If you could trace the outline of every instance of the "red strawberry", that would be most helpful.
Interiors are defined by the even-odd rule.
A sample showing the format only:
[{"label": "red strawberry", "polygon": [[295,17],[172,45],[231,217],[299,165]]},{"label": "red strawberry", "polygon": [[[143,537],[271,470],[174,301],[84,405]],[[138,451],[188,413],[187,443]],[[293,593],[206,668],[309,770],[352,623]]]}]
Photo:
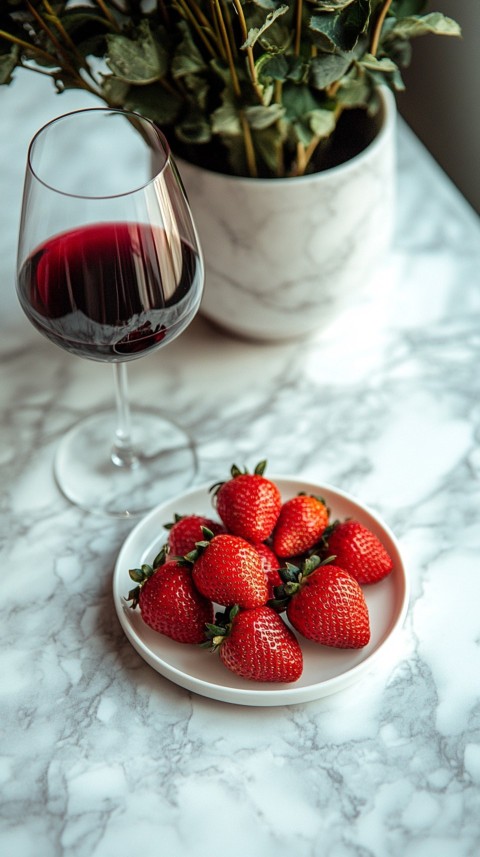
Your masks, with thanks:
[{"label": "red strawberry", "polygon": [[218,648],[221,660],[228,669],[241,677],[261,682],[295,682],[300,676],[303,669],[303,658],[300,646],[294,634],[275,611],[267,606],[261,606],[253,609],[240,611],[237,606],[230,611],[226,626],[209,625],[209,632],[214,648]]},{"label": "red strawberry", "polygon": [[253,545],[261,558],[263,567],[267,577],[268,594],[268,598],[273,598],[274,596],[273,588],[283,583],[279,573],[279,570],[282,564],[270,548],[264,542],[257,542]]},{"label": "red strawberry", "polygon": [[216,535],[225,531],[224,526],[220,523],[203,516],[192,514],[182,516],[175,514],[173,522],[165,525],[165,528],[169,530],[169,533],[167,542],[170,554],[174,556],[183,557],[195,548],[197,542],[203,539],[202,527],[206,527]]},{"label": "red strawberry", "polygon": [[285,502],[282,507],[273,534],[273,550],[278,557],[291,557],[305,553],[317,543],[328,524],[329,511],[323,499],[314,496],[301,493]]},{"label": "red strawberry", "polygon": [[182,562],[171,560],[156,568],[144,564],[141,569],[133,569],[129,571],[131,578],[139,585],[130,592],[127,599],[133,608],[139,606],[143,620],[154,630],[178,642],[197,644],[205,640],[205,625],[212,622],[214,614],[211,602],[199,593],[194,587],[190,568]]},{"label": "red strawberry", "polygon": [[265,604],[268,596],[266,577],[260,556],[253,546],[240,537],[228,534],[220,534],[207,541],[198,543],[198,551],[189,557],[193,561],[192,576],[196,587],[204,596],[221,605],[226,606],[237,604],[242,607],[251,608]]},{"label": "red strawberry", "polygon": [[289,565],[281,573],[286,580],[284,587],[285,596],[290,596],[286,609],[288,618],[295,629],[305,637],[323,645],[342,648],[361,648],[370,641],[370,628],[368,608],[362,591],[356,580],[345,570],[335,565],[329,564],[321,565],[318,556],[313,556],[303,564],[302,570]]},{"label": "red strawberry", "polygon": [[393,570],[393,561],[385,548],[376,535],[358,521],[349,519],[343,522],[337,522],[325,532],[322,538],[325,542],[325,550],[331,555],[335,555],[335,564],[346,570],[360,583],[365,584],[376,583],[388,575]]},{"label": "red strawberry", "polygon": [[263,541],[270,536],[279,514],[281,506],[281,497],[279,489],[274,483],[263,476],[267,462],[263,461],[257,465],[253,474],[242,472],[233,464],[231,471],[232,477],[228,481],[212,486],[211,490],[215,492],[217,512],[229,532],[252,542]]}]

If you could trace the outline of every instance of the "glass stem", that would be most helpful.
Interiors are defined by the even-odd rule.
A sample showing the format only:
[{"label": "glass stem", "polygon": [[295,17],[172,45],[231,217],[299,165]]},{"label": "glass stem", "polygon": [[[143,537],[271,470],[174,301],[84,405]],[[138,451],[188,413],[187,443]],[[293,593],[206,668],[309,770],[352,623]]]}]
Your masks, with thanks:
[{"label": "glass stem", "polygon": [[133,468],[138,465],[139,460],[133,448],[131,430],[131,416],[128,395],[128,385],[127,368],[125,363],[114,363],[113,366],[117,419],[117,424],[114,441],[111,453],[111,459],[116,466],[128,468]]}]

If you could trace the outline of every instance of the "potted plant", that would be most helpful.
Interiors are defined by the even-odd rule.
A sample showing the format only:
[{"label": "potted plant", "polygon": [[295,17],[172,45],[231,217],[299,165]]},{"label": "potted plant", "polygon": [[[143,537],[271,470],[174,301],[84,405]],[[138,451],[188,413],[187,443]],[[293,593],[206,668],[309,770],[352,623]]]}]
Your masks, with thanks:
[{"label": "potted plant", "polygon": [[268,339],[300,334],[318,326],[349,288],[356,288],[388,245],[391,236],[394,189],[394,101],[390,92],[402,89],[401,69],[409,63],[412,39],[426,33],[459,35],[459,25],[440,13],[428,11],[426,0],[142,0],[39,0],[5,0],[0,11],[0,83],[9,84],[19,66],[50,76],[58,92],[75,87],[94,93],[108,105],[138,111],[158,123],[171,143],[194,211],[206,257],[207,281],[203,310],[209,317],[236,332]]}]

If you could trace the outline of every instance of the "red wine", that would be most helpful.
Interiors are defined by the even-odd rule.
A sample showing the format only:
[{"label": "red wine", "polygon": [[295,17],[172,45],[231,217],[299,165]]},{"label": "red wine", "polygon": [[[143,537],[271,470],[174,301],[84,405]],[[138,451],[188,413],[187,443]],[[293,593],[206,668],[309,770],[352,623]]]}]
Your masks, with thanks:
[{"label": "red wine", "polygon": [[63,348],[76,354],[98,360],[128,360],[142,355],[175,337],[190,321],[198,308],[203,284],[202,266],[198,255],[188,243],[177,238],[171,242],[163,229],[144,224],[114,222],[85,226],[56,236],[40,246],[30,255],[20,270],[18,281],[19,300],[30,321],[47,337]]}]

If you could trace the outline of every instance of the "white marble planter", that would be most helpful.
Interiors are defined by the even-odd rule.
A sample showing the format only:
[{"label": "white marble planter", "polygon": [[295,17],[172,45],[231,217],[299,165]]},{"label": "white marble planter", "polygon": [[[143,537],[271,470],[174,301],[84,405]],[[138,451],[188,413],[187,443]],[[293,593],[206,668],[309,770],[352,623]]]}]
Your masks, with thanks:
[{"label": "white marble planter", "polygon": [[376,138],[360,155],[337,167],[306,177],[283,179],[260,179],[238,178],[204,170],[180,160],[178,164],[197,224],[206,262],[206,286],[201,312],[209,319],[236,334],[262,340],[276,340],[310,333],[323,326],[339,312],[352,291],[360,289],[388,249],[393,231],[395,164],[395,101],[390,91],[381,94],[384,100],[384,121]]}]

